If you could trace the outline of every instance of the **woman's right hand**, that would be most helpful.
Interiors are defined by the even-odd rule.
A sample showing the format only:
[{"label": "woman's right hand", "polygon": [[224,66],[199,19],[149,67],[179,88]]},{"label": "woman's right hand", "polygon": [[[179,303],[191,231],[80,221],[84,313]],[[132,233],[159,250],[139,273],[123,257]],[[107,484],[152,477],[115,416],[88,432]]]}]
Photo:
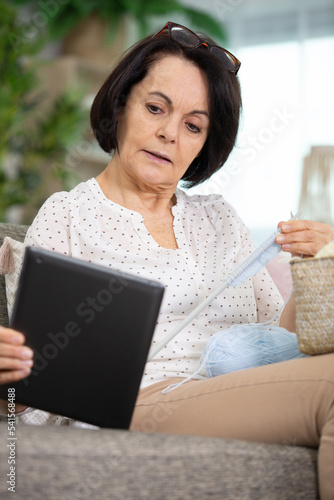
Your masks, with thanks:
[{"label": "woman's right hand", "polygon": [[33,351],[28,347],[24,345],[25,341],[25,338],[23,334],[12,329],[0,326],[0,384],[6,384],[15,382],[26,377],[30,374],[33,363]]}]

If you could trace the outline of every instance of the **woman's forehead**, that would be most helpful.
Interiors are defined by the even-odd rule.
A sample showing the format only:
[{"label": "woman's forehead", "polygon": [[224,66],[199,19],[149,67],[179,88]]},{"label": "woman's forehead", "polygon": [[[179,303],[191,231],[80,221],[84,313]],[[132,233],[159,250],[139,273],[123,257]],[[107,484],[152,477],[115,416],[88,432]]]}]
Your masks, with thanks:
[{"label": "woman's forehead", "polygon": [[170,98],[175,103],[180,100],[198,106],[205,107],[208,111],[208,85],[206,76],[203,71],[190,61],[176,56],[166,56],[159,60],[152,66],[143,80],[136,85],[137,89],[142,92],[161,92]]}]

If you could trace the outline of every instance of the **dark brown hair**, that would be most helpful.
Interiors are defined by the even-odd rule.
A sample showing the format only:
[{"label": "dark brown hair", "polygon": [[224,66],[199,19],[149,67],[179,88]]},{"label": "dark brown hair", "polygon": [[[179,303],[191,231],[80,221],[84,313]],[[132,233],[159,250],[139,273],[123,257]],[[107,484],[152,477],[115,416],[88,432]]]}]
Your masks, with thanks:
[{"label": "dark brown hair", "polygon": [[[154,63],[168,55],[182,57],[192,62],[203,71],[207,78],[209,89],[209,103],[210,125],[209,134],[200,154],[190,165],[182,178],[187,187],[192,187],[204,181],[221,168],[226,161],[234,146],[238,130],[241,107],[241,95],[238,77],[226,69],[220,59],[203,46],[196,48],[185,48],[171,38],[166,32],[156,37],[146,37],[133,46],[125,55],[107,78],[95,98],[91,110],[91,124],[94,134],[102,149],[109,153],[117,149],[117,113],[121,106],[125,106],[130,92],[133,86],[143,80]],[[206,36],[201,38],[215,43]]]}]

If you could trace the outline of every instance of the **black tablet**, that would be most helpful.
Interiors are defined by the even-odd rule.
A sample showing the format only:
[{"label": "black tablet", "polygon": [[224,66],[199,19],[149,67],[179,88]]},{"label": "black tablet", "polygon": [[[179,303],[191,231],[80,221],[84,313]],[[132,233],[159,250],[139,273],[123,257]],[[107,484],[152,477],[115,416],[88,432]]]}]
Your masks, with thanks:
[{"label": "black tablet", "polygon": [[10,321],[10,326],[26,335],[26,343],[34,352],[34,364],[30,375],[21,381],[0,387],[0,398],[7,399],[8,387],[15,387],[15,402],[102,427],[119,428],[125,429],[129,428],[134,407],[152,339],[165,287],[160,283],[135,276],[35,247],[27,247],[25,254],[13,311]]}]

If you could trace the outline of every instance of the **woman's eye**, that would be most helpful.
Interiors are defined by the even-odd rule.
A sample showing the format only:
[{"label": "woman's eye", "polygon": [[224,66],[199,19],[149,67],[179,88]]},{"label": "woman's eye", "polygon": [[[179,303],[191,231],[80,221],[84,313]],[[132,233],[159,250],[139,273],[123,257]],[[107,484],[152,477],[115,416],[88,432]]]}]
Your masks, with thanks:
[{"label": "woman's eye", "polygon": [[157,114],[161,111],[160,110],[157,106],[151,105],[147,105],[147,109],[153,114]]},{"label": "woman's eye", "polygon": [[200,128],[195,125],[191,123],[187,123],[187,127],[191,132],[198,133],[201,131]]}]

